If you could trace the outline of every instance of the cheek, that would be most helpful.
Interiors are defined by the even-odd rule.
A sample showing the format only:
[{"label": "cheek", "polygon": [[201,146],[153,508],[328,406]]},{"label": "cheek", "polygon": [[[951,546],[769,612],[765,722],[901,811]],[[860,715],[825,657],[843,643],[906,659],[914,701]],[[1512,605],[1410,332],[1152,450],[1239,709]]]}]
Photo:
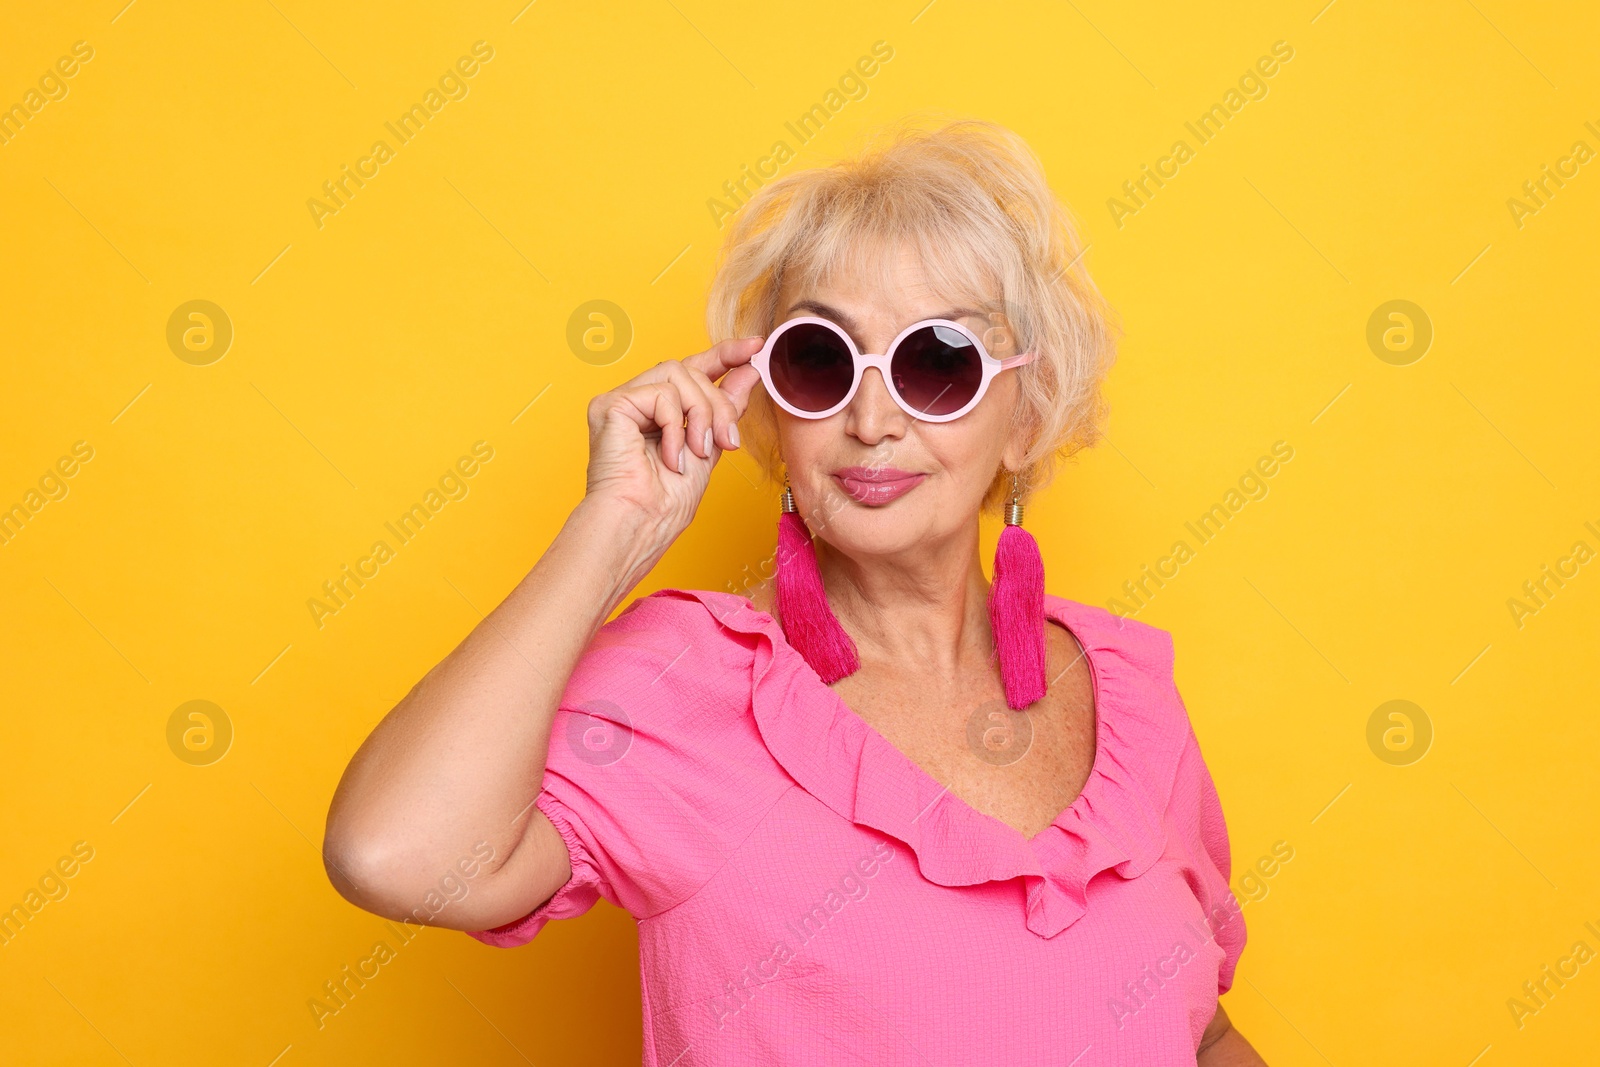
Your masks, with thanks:
[{"label": "cheek", "polygon": [[829,443],[839,437],[841,432],[833,426],[838,419],[818,420],[802,419],[778,409],[774,411],[779,448],[783,461],[794,479],[824,477]]},{"label": "cheek", "polygon": [[[929,444],[945,476],[936,506],[949,516],[962,516],[964,521],[979,510],[1004,461],[1007,427],[1006,420],[976,410],[952,426],[960,429],[945,440]],[[970,425],[959,425],[970,421]]]},{"label": "cheek", "polygon": [[946,428],[950,431],[938,441],[930,443],[942,467],[950,474],[952,482],[961,487],[963,496],[981,496],[987,488],[1000,464],[1006,445],[1007,421],[995,413],[1000,409],[987,409],[985,404]]},{"label": "cheek", "polygon": [[831,475],[841,451],[844,437],[842,415],[826,420],[805,420],[780,411],[775,418],[781,461],[777,472],[780,486],[785,474],[795,491],[800,508],[813,526],[821,526],[850,502]]}]

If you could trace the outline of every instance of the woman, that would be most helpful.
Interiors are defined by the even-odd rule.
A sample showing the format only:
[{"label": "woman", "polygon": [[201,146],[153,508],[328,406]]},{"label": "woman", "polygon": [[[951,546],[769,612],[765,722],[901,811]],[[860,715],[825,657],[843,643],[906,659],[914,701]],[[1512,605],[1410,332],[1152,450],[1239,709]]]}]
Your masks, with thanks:
[{"label": "woman", "polygon": [[[1262,1064],[1219,1006],[1244,943],[1221,807],[1173,680],[1170,634],[1043,591],[1036,546],[1018,525],[1021,500],[1047,482],[1055,460],[1096,439],[1113,333],[1070,224],[1026,145],[994,124],[961,121],[931,133],[911,131],[836,167],[795,173],[760,189],[731,226],[710,298],[711,349],[656,366],[590,403],[588,492],[521,585],[386,717],[353,758],[330,808],[325,850],[330,878],[347,899],[377,914],[463,930],[494,946],[525,944],[550,920],[580,915],[602,895],[639,921],[646,1064]],[[739,594],[663,589],[606,621],[690,522],[721,451],[741,448],[741,422],[752,454],[787,486],[774,576]],[[979,513],[1009,504],[992,591],[979,560]]]}]

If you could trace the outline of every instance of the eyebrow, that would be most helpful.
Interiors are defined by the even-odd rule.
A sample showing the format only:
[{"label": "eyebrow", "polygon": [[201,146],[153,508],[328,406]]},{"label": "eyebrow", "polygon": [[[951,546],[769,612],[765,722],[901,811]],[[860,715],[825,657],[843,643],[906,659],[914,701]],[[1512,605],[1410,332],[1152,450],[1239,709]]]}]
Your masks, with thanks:
[{"label": "eyebrow", "polygon": [[[858,332],[858,326],[851,317],[839,310],[818,301],[808,299],[795,302],[784,315],[790,315],[797,310],[803,310],[831,320],[837,323],[853,336]],[[954,307],[941,313],[923,317],[953,320],[969,317],[983,317],[983,312],[974,309],[963,307]]]}]

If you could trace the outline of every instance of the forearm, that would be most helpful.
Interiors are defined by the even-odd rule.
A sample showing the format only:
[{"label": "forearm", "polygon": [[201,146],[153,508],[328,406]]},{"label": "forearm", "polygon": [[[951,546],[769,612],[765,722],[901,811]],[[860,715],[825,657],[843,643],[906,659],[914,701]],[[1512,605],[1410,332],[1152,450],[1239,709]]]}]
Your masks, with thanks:
[{"label": "forearm", "polygon": [[527,856],[511,861],[530,826],[529,806],[541,787],[553,718],[568,679],[597,629],[648,570],[660,552],[642,518],[618,506],[578,506],[533,569],[497,607],[387,715],[351,760],[331,805],[324,851],[330,877],[343,895],[364,908],[393,917],[409,913],[459,859],[484,842],[493,855],[472,883],[483,899],[499,895],[490,888],[497,871],[527,867]]}]

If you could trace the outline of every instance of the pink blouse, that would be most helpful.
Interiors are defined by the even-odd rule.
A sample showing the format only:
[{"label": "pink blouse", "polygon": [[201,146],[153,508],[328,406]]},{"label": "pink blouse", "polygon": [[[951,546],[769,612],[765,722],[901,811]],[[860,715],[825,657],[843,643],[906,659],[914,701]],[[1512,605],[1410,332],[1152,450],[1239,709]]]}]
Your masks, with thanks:
[{"label": "pink blouse", "polygon": [[600,630],[570,680],[555,721],[542,790],[535,801],[567,842],[573,876],[550,900],[521,920],[471,936],[504,948],[529,942],[549,920],[578,917],[602,897],[634,916],[640,933],[645,1067],[777,1065],[1190,1065],[1221,993],[1229,988],[1247,933],[1230,885],[1230,847],[1220,803],[1172,675],[1173,645],[1168,631],[1048,594],[1046,614],[1072,631],[1089,656],[1097,713],[1097,752],[1083,792],[1033,839],[958,799],[851,710],[785,640],[776,619],[733,594],[667,588],[637,600]]}]

